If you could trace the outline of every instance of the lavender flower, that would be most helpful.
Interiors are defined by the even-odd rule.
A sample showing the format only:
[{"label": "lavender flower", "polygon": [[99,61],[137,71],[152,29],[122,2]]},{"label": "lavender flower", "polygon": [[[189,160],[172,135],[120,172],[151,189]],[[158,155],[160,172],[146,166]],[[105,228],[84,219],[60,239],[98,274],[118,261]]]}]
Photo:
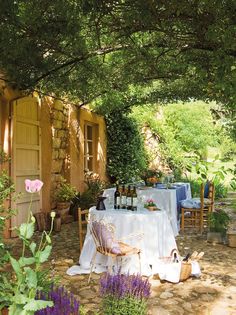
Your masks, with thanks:
[{"label": "lavender flower", "polygon": [[72,293],[68,294],[68,292],[63,288],[65,287],[54,288],[52,284],[51,289],[47,296],[42,292],[38,292],[37,295],[37,299],[46,300],[50,300],[54,302],[54,306],[43,309],[36,312],[35,315],[79,315],[79,307],[80,305]]},{"label": "lavender flower", "polygon": [[108,273],[101,277],[100,282],[100,294],[104,297],[109,295],[119,299],[129,297],[141,300],[142,299],[147,299],[150,295],[150,290],[151,286],[148,280],[149,279],[143,280],[140,275],[122,275],[119,270],[118,274],[112,275]]}]

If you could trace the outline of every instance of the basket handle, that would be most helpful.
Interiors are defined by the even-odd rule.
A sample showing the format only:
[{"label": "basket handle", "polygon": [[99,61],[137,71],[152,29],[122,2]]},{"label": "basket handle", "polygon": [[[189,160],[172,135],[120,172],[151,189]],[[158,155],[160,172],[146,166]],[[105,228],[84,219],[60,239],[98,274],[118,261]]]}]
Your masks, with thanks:
[{"label": "basket handle", "polygon": [[179,261],[180,261],[180,255],[177,249],[176,248],[172,249],[172,250],[170,254],[171,259],[173,259],[174,258],[174,254],[176,254]]}]

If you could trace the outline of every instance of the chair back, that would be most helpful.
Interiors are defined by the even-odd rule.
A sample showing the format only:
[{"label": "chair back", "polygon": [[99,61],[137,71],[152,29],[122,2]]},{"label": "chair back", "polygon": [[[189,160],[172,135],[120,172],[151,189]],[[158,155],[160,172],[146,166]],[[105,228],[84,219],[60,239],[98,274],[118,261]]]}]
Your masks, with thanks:
[{"label": "chair back", "polygon": [[115,228],[113,224],[105,222],[104,220],[96,220],[95,216],[91,216],[89,222],[89,227],[90,231],[95,243],[96,247],[97,250],[102,253],[106,255],[111,254],[116,254],[120,253],[120,250],[119,245],[115,238]]},{"label": "chair back", "polygon": [[204,196],[205,198],[204,193],[204,185],[205,184],[201,183],[200,190],[200,199],[201,209],[205,208],[204,207]]},{"label": "chair back", "polygon": [[214,202],[215,194],[215,187],[213,182],[209,182],[209,190],[208,197],[207,197],[212,203]]},{"label": "chair back", "polygon": [[88,209],[82,210],[80,209],[82,208],[78,208],[78,222],[79,234],[79,238],[80,252],[81,252],[83,245],[84,239],[87,231],[87,227],[88,221],[89,211]]}]

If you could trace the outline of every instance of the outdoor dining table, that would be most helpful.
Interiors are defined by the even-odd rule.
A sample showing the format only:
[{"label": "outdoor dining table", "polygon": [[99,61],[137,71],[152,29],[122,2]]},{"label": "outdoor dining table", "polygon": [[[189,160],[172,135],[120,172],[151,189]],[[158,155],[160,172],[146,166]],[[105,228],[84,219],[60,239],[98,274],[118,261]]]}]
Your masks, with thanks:
[{"label": "outdoor dining table", "polygon": [[[156,206],[166,212],[170,220],[174,235],[177,236],[179,229],[179,223],[180,201],[182,200],[191,198],[191,189],[189,183],[183,183],[177,182],[179,183],[173,183],[171,188],[166,189],[166,185],[160,185],[154,188],[152,187],[145,187],[145,186],[137,188],[137,195],[139,203],[138,204],[138,208],[143,207],[146,200],[151,198],[155,202]],[[105,205],[108,209],[114,205],[114,196],[115,188],[110,188],[103,191],[105,192],[102,194],[108,198],[105,201]]]},{"label": "outdoor dining table", "polygon": [[[143,208],[136,211],[124,210],[116,210],[112,208],[102,211],[98,211],[93,206],[90,210],[90,214],[93,214],[97,220],[104,220],[114,225],[116,239],[125,242],[130,245],[141,249],[141,271],[142,275],[149,276],[157,272],[160,265],[160,258],[163,257],[169,256],[172,250],[177,246],[171,225],[166,212],[164,211],[149,211]],[[67,272],[67,274],[72,275],[82,273],[89,273],[91,261],[96,249],[95,244],[89,229],[87,229],[87,232],[79,261],[79,265],[71,267]],[[139,272],[139,263],[137,255],[130,256],[127,256],[122,259],[122,272],[137,273]],[[106,271],[110,263],[109,258],[98,253],[96,257],[94,272],[98,273]],[[134,236],[127,239],[124,238],[130,235]]]}]

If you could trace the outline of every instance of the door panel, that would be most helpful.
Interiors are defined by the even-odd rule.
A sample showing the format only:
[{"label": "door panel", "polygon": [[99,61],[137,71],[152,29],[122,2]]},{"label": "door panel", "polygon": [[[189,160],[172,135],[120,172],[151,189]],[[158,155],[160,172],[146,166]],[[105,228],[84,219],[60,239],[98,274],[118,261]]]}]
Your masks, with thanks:
[{"label": "door panel", "polygon": [[[31,194],[25,192],[25,185],[24,183],[25,179],[40,179],[41,175],[41,143],[40,138],[41,134],[40,129],[40,107],[37,98],[31,97],[25,97],[13,102],[12,114],[12,175],[16,189],[16,193],[20,193],[20,197],[16,200],[12,206],[13,208],[17,209],[17,215],[12,218],[11,225],[12,227],[17,226],[26,221],[31,197]],[[33,213],[41,210],[41,199],[40,194],[37,193],[32,195],[33,199],[31,209]],[[11,236],[15,236],[13,232]]]}]

